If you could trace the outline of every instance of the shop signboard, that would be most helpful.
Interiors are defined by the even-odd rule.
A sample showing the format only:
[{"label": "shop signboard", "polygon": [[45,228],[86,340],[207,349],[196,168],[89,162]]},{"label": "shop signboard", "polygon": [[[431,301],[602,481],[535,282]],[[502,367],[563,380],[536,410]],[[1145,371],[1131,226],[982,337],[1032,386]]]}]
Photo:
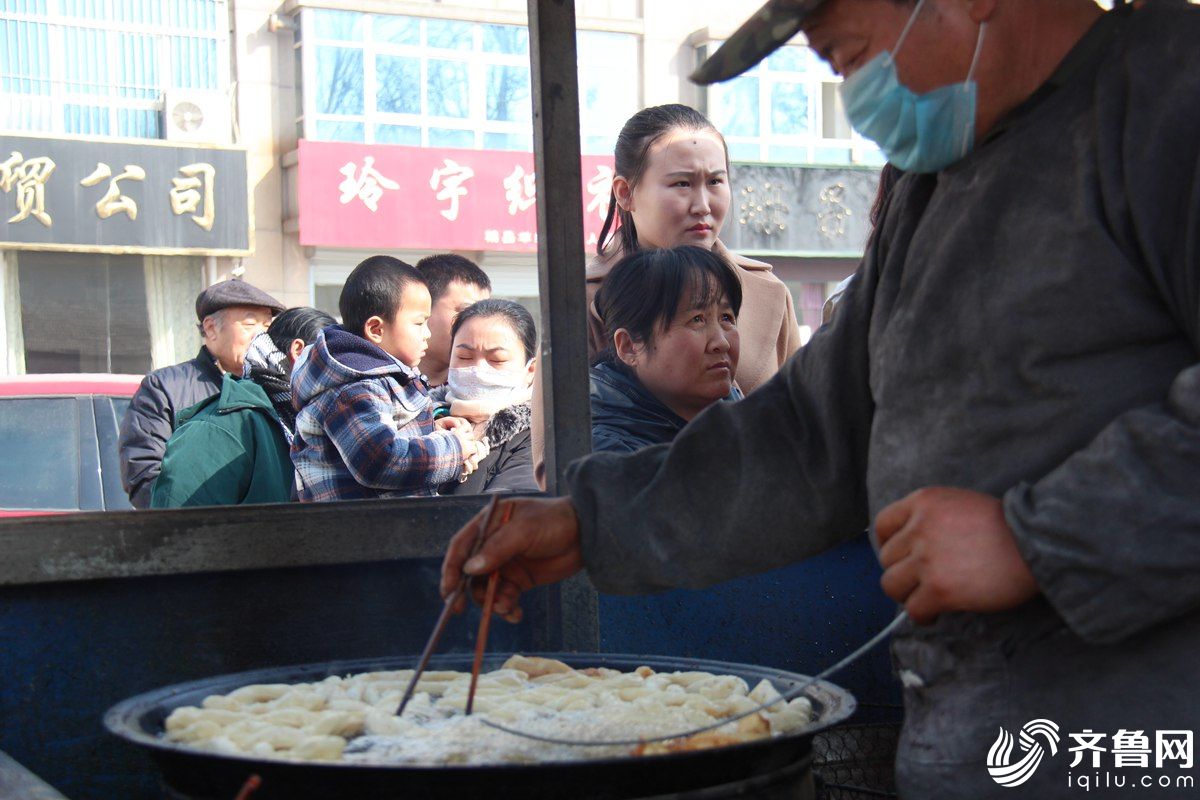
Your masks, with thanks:
[{"label": "shop signboard", "polygon": [[[407,249],[537,252],[535,172],[533,154],[525,152],[427,148],[302,140],[299,145],[297,181],[300,241],[302,245],[378,250]],[[582,178],[585,245],[593,250],[607,212],[613,173],[612,157],[582,156]]]},{"label": "shop signboard", "polygon": [[32,136],[0,134],[0,246],[30,250],[177,255],[247,256],[253,253],[252,224],[245,149],[178,144],[146,140]]},{"label": "shop signboard", "polygon": [[731,180],[731,204],[721,239],[731,249],[750,254],[840,258],[861,257],[870,227],[870,212],[879,182],[879,168],[862,167],[787,166],[764,164],[734,164]]}]

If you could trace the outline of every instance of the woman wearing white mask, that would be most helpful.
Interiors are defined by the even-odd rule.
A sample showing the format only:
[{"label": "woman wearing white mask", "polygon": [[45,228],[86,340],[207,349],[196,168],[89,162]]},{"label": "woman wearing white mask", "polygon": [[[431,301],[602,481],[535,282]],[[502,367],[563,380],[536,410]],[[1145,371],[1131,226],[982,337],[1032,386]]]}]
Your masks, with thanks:
[{"label": "woman wearing white mask", "polygon": [[473,304],[459,313],[451,329],[452,346],[447,384],[432,391],[436,416],[449,415],[465,418],[473,424],[475,437],[488,443],[490,453],[464,482],[442,486],[441,494],[473,494],[503,492],[539,492],[534,478],[530,432],[532,386],[534,377],[537,337],[535,323],[529,312],[518,303],[500,299],[488,299]]}]

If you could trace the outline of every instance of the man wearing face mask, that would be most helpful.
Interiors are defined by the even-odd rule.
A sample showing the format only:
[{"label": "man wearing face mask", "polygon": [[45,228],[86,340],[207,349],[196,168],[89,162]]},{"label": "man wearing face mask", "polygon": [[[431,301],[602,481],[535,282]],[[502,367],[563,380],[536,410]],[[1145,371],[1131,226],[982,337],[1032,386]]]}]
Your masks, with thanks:
[{"label": "man wearing face mask", "polygon": [[[812,556],[872,525],[884,571],[883,587],[911,616],[892,641],[894,661],[905,690],[906,715],[897,758],[897,783],[904,798],[1076,797],[1080,772],[1115,771],[1149,797],[1182,797],[1176,778],[1192,779],[1194,733],[1200,722],[1200,458],[1200,7],[1174,4],[1104,12],[1090,0],[771,0],[697,72],[703,83],[743,72],[802,29],[815,50],[845,77],[843,96],[851,121],[906,173],[892,191],[875,236],[833,319],[771,380],[738,404],[713,404],[672,442],[627,456],[598,454],[572,465],[564,499],[515,501],[511,521],[493,533],[468,574],[503,570],[496,611],[517,618],[519,593],[585,568],[600,591],[631,593],[708,584]],[[464,567],[474,529],[470,525],[452,541],[443,569],[443,593]],[[1186,757],[1172,758],[1161,742],[1174,733],[1187,740]],[[1115,759],[1116,751],[1146,741],[1145,758]]]}]

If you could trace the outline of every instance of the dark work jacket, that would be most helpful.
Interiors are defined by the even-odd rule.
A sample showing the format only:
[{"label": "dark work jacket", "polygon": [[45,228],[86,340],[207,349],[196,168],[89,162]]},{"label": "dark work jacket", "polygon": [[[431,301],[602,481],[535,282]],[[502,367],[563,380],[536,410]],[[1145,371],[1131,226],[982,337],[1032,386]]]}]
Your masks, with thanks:
[{"label": "dark work jacket", "polygon": [[[648,446],[671,442],[688,422],[666,406],[645,388],[637,378],[602,361],[590,370],[589,391],[592,421],[592,448],[594,452],[634,452]],[[740,394],[735,388],[727,400],[740,399]]]},{"label": "dark work jacket", "polygon": [[[1126,15],[1110,11],[1071,53],[1043,92],[963,160],[935,175],[905,175],[890,196],[875,238],[831,321],[772,378],[738,404],[714,404],[673,440],[627,456],[601,453],[574,463],[566,474],[589,576],[600,591],[628,593],[703,586],[809,557],[860,534],[881,509],[923,487],[955,486],[1001,499],[1006,523],[1041,592],[1034,600],[1001,613],[943,613],[932,625],[903,624],[891,644],[904,689],[905,717],[895,766],[901,798],[1069,800],[1083,795],[1069,781],[1073,732],[1096,731],[1110,750],[1119,731],[1143,731],[1154,750],[1157,732],[1200,729],[1200,278],[1200,7],[1149,5]],[[1030,735],[1046,755],[1018,792],[991,779],[988,754],[1017,763],[1031,747],[1020,731],[1040,718],[1059,726],[1056,753],[1044,732]],[[1142,774],[1191,775],[1173,761],[1156,770],[1154,752]],[[1175,799],[1193,792],[1153,787],[1132,796]],[[1095,790],[1086,797],[1131,797],[1128,789]],[[1115,755],[1105,752],[1101,766],[1111,771]]]},{"label": "dark work jacket", "polygon": [[144,509],[150,507],[153,487],[159,473],[166,444],[176,427],[178,414],[203,400],[218,394],[221,389],[222,373],[207,348],[202,346],[195,358],[179,364],[154,370],[145,377],[134,395],[120,425],[119,446],[122,485],[135,508]]}]

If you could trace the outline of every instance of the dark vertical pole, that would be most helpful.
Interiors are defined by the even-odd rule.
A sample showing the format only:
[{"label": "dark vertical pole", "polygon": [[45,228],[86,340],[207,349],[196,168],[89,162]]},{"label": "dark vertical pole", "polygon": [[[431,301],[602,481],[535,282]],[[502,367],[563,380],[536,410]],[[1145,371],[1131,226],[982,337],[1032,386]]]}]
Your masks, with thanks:
[{"label": "dark vertical pole", "polygon": [[[575,14],[573,0],[528,0],[537,204],[539,282],[543,325],[539,368],[542,372],[545,443],[545,471],[549,493],[561,494],[566,465],[590,451],[590,413],[588,396],[586,302],[584,286],[584,243]],[[549,593],[551,630],[560,632],[546,646],[568,650],[596,651],[599,644],[597,597],[589,582],[580,575]]]},{"label": "dark vertical pole", "polygon": [[584,286],[584,241],[574,3],[569,0],[528,0],[533,101],[534,152],[536,165],[539,280],[543,326],[541,352],[547,487],[552,494],[562,493],[566,465],[590,451],[590,422],[586,350],[587,314]]}]

